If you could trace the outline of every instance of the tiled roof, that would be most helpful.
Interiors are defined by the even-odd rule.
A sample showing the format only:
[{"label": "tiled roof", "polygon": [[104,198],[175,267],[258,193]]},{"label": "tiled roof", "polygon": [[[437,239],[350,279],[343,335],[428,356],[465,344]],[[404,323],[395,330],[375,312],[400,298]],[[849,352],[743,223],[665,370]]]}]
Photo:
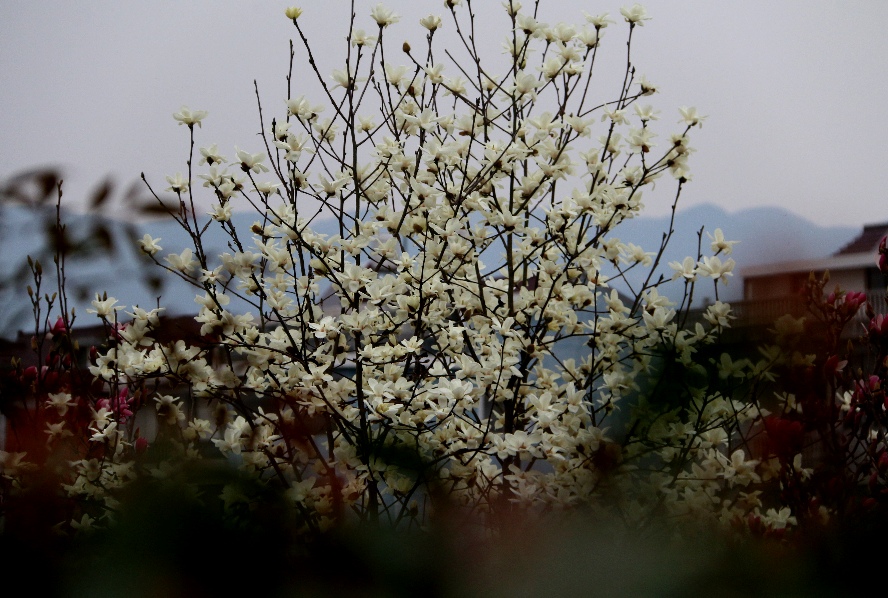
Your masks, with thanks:
[{"label": "tiled roof", "polygon": [[833,255],[835,256],[859,253],[870,252],[875,253],[881,239],[888,234],[888,222],[885,223],[866,225],[860,235],[854,239]]}]

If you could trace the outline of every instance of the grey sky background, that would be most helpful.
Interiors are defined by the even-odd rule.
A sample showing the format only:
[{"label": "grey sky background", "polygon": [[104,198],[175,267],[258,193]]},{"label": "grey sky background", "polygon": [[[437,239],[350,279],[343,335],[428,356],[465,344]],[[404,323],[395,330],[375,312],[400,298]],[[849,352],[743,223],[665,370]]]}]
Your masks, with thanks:
[{"label": "grey sky background", "polygon": [[[653,19],[636,31],[634,61],[640,71],[663,90],[650,101],[661,110],[660,139],[677,128],[677,107],[691,104],[710,117],[693,136],[692,183],[683,196],[684,207],[709,202],[733,211],[756,206],[778,205],[820,224],[855,225],[888,220],[887,122],[883,107],[888,89],[888,40],[883,25],[888,19],[888,1],[745,1],[653,0],[644,3]],[[253,82],[257,79],[267,120],[284,114],[289,39],[297,34],[282,12],[287,3],[251,0],[50,2],[45,0],[6,0],[0,4],[0,180],[36,165],[59,165],[65,170],[66,201],[78,205],[108,174],[125,187],[143,172],[159,188],[167,187],[163,176],[184,170],[188,135],[170,116],[183,104],[210,112],[198,134],[197,146],[217,143],[225,156],[234,157],[234,145],[252,152],[262,151]],[[326,72],[343,64],[349,2],[330,0],[324,3],[304,2],[303,22]],[[582,23],[583,12],[610,12],[616,23],[607,29],[602,48],[606,60],[622,60],[627,28],[618,11],[626,2],[558,0],[542,3],[542,21]],[[400,23],[386,31],[394,50],[407,38],[417,48],[424,34],[416,20],[430,12],[446,18],[441,37],[453,28],[442,1],[390,0],[385,4],[403,16]],[[496,23],[485,37],[487,55],[497,58],[505,20],[499,1],[475,0],[480,21]],[[294,92],[322,101],[302,53],[297,52]],[[358,27],[375,30],[369,11],[374,2],[357,1]],[[667,210],[664,202],[647,201],[649,213],[659,215]],[[398,51],[388,61],[406,63]]]}]

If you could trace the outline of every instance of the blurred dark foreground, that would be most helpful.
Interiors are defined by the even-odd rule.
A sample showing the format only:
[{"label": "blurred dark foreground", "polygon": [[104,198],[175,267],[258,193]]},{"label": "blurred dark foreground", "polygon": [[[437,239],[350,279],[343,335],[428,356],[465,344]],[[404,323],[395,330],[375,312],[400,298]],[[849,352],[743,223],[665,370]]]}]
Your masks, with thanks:
[{"label": "blurred dark foreground", "polygon": [[887,529],[884,516],[794,546],[777,540],[732,540],[714,534],[684,542],[618,530],[618,526],[577,514],[529,519],[516,515],[493,534],[455,517],[442,516],[434,527],[423,531],[394,531],[365,524],[331,530],[308,539],[284,502],[271,494],[233,517],[230,510],[174,483],[136,482],[122,495],[117,523],[83,533],[62,535],[51,525],[54,503],[35,490],[8,508],[0,545],[5,585],[38,596],[151,597],[252,595],[275,596],[578,596],[690,597],[695,596],[863,596],[880,575]]}]

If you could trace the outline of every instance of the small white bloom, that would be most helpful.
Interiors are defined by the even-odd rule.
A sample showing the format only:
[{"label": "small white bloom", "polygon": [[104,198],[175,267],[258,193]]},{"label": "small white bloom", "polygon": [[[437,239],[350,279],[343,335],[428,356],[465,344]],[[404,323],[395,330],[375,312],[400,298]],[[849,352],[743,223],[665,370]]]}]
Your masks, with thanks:
[{"label": "small white bloom", "polygon": [[384,65],[386,80],[391,86],[398,86],[404,78],[407,72],[407,67],[403,65],[392,65],[388,63]]},{"label": "small white bloom", "polygon": [[514,88],[519,96],[529,95],[536,96],[535,91],[541,84],[537,77],[530,74],[519,71],[515,76],[515,83]]},{"label": "small white bloom", "polygon": [[280,185],[276,183],[266,181],[264,182],[256,182],[255,189],[259,192],[263,194],[268,195],[274,192]]},{"label": "small white bloom", "polygon": [[196,262],[191,249],[187,248],[180,254],[171,254],[165,257],[165,261],[174,269],[184,273],[187,273],[194,269]]},{"label": "small white bloom", "polygon": [[681,277],[682,278],[689,282],[695,280],[697,275],[697,264],[695,260],[689,256],[681,262],[674,261],[669,263],[669,265],[675,272],[673,279]]},{"label": "small white bloom", "polygon": [[309,327],[314,330],[314,336],[317,338],[327,338],[330,333],[337,333],[339,330],[334,318],[330,316],[324,316],[319,323],[309,323]]},{"label": "small white bloom", "polygon": [[646,96],[651,95],[657,92],[658,90],[657,86],[646,79],[646,78],[643,74],[639,80],[639,85],[642,91],[642,95]]},{"label": "small white bloom", "polygon": [[714,280],[718,281],[720,280],[723,284],[727,284],[727,277],[732,276],[735,263],[733,259],[727,259],[724,263],[717,257],[704,257],[698,267],[698,271],[701,275],[710,277]]},{"label": "small white bloom", "polygon": [[651,120],[658,120],[658,115],[659,111],[654,110],[653,106],[649,105],[644,105],[634,104],[634,109],[637,116],[644,122]]},{"label": "small white bloom", "polygon": [[699,115],[695,107],[681,107],[679,110],[682,116],[681,122],[683,122],[689,126],[703,125],[701,124],[707,117]]},{"label": "small white bloom", "polygon": [[797,518],[793,516],[790,507],[783,507],[778,511],[772,508],[767,510],[765,514],[762,517],[762,521],[767,525],[773,529],[778,530],[784,529],[788,526],[797,525]]},{"label": "small white bloom", "polygon": [[64,416],[67,412],[69,407],[73,407],[77,404],[72,400],[72,396],[68,393],[63,392],[61,393],[48,393],[48,399],[45,403],[47,407],[55,408],[60,416]]},{"label": "small white bloom", "polygon": [[139,242],[142,251],[150,256],[154,256],[159,251],[163,248],[158,244],[161,238],[153,238],[147,232]]},{"label": "small white bloom", "polygon": [[576,34],[576,39],[582,43],[588,48],[593,48],[597,46],[600,40],[598,30],[596,29],[591,29],[584,27]]},{"label": "small white bloom", "polygon": [[246,172],[251,170],[256,173],[264,172],[268,172],[268,168],[261,163],[266,158],[264,153],[251,154],[235,147],[238,159],[240,161],[242,170]]},{"label": "small white bloom", "polygon": [[379,26],[383,28],[393,24],[399,21],[400,16],[394,13],[391,9],[387,8],[380,3],[375,6],[371,11],[371,17],[376,21]]},{"label": "small white bloom", "polygon": [[643,26],[645,20],[650,20],[650,16],[648,16],[647,10],[641,5],[637,3],[630,7],[624,7],[619,10],[631,27],[636,25]]},{"label": "small white bloom", "polygon": [[517,0],[503,0],[502,5],[510,16],[514,16],[520,11],[522,7],[521,3]]},{"label": "small white bloom", "polygon": [[720,301],[718,301],[709,306],[703,316],[708,322],[714,326],[719,326],[726,327],[734,317],[731,313],[731,305]]},{"label": "small white bloom", "polygon": [[441,17],[436,15],[429,15],[419,20],[420,24],[431,32],[433,32],[437,29],[441,27],[442,23]]},{"label": "small white bloom", "polygon": [[80,520],[73,520],[69,523],[73,529],[83,532],[88,532],[92,530],[95,519],[91,517],[87,514],[83,514]]},{"label": "small white bloom", "polygon": [[183,124],[192,128],[194,124],[201,126],[202,119],[206,117],[208,113],[206,111],[198,110],[192,111],[186,106],[182,106],[179,111],[173,114],[175,120],[179,121],[180,125]]},{"label": "small white bloom", "polygon": [[173,176],[167,176],[166,179],[170,185],[166,190],[171,191],[178,193],[185,193],[188,191],[189,185],[188,181],[184,178],[181,173],[177,173]]},{"label": "small white bloom", "polygon": [[344,70],[333,70],[331,77],[335,82],[337,87],[341,87],[345,89],[349,89],[357,82],[365,81],[367,78],[357,78],[355,74],[343,69]]},{"label": "small white bloom", "polygon": [[376,36],[370,36],[362,29],[356,29],[352,32],[351,39],[351,44],[356,47],[371,46],[375,43],[377,39]]},{"label": "small white bloom", "polygon": [[727,255],[732,254],[733,245],[740,241],[726,241],[724,235],[720,228],[717,228],[714,232],[714,234],[706,233],[712,241],[711,246],[712,251],[716,254],[723,253]]},{"label": "small white bloom", "polygon": [[96,292],[96,299],[92,301],[92,304],[95,309],[86,309],[87,313],[93,313],[101,317],[106,317],[111,315],[116,311],[123,308],[123,306],[116,306],[117,300],[113,297],[107,297],[107,294],[102,299]]},{"label": "small white bloom", "polygon": [[210,145],[212,146],[201,148],[200,151],[202,158],[199,164],[207,164],[211,166],[218,163],[222,163],[227,161],[224,157],[219,154],[217,144]]},{"label": "small white bloom", "polygon": [[444,68],[444,63],[439,63],[435,65],[430,67],[425,67],[424,71],[432,83],[437,85],[443,83],[443,79],[442,72]]},{"label": "small white bloom", "polygon": [[603,13],[599,15],[591,15],[584,12],[584,14],[588,22],[589,22],[597,29],[602,29],[613,23],[614,21],[608,18],[610,13]]},{"label": "small white bloom", "polygon": [[366,132],[372,131],[376,127],[374,120],[372,116],[358,116],[360,130]]},{"label": "small white bloom", "polygon": [[230,221],[232,214],[232,208],[230,203],[218,204],[213,206],[213,210],[207,213],[216,221],[221,222],[226,222]]}]

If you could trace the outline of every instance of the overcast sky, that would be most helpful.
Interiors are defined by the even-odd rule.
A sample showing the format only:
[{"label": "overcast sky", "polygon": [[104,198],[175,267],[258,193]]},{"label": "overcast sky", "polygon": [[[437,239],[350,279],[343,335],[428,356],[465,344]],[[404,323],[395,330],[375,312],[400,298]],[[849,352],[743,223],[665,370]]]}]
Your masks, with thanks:
[{"label": "overcast sky", "polygon": [[[727,1],[653,0],[644,3],[653,18],[637,34],[634,63],[663,92],[651,101],[662,110],[662,125],[672,129],[678,106],[693,105],[710,117],[694,136],[693,181],[684,198],[685,206],[711,202],[731,211],[776,204],[821,224],[859,225],[888,219],[887,120],[883,112],[888,88],[887,1]],[[60,165],[66,174],[66,198],[76,203],[109,174],[125,187],[142,173],[164,188],[164,176],[184,169],[188,132],[170,117],[183,104],[210,112],[198,137],[199,146],[215,142],[231,158],[234,146],[260,152],[253,80],[257,80],[266,110],[282,115],[289,40],[296,32],[282,12],[287,3],[252,0],[182,0],[50,2],[46,0],[4,0],[0,5],[0,180],[35,165]],[[305,14],[301,18],[330,69],[342,62],[348,2],[304,2]],[[540,20],[582,22],[582,12],[610,12],[619,22],[608,29],[603,50],[618,56],[624,50],[625,32],[617,2],[561,0],[543,3]],[[394,40],[422,38],[417,19],[431,12],[448,18],[442,1],[390,0],[386,4],[404,16],[388,35]],[[481,18],[504,22],[498,1],[476,0]],[[357,2],[359,26],[374,29],[368,15],[373,2]],[[312,73],[300,63],[295,70],[300,86]],[[660,214],[665,207],[648,202],[651,213]],[[305,82],[307,95],[320,99]],[[489,53],[498,54],[498,38]]]}]

